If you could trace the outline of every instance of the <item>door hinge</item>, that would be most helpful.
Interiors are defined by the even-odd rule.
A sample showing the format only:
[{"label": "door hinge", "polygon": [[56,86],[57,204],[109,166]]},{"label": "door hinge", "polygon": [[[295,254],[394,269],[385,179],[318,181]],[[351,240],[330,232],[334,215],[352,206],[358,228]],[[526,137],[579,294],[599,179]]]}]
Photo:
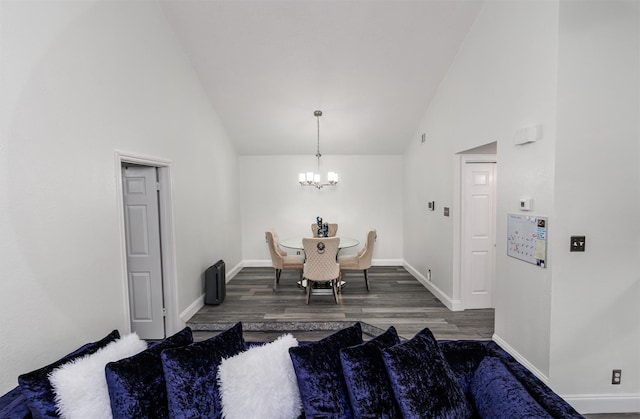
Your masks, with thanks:
[{"label": "door hinge", "polygon": [[167,316],[167,310],[166,308],[162,308],[162,316],[165,317]]},{"label": "door hinge", "polygon": [[156,182],[156,187],[157,191],[158,191],[162,190],[160,188],[160,182]]}]

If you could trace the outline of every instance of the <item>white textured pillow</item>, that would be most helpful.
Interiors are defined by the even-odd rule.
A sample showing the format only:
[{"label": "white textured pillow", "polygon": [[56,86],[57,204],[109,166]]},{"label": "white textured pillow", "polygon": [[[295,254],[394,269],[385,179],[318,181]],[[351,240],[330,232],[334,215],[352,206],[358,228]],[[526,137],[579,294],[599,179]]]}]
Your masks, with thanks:
[{"label": "white textured pillow", "polygon": [[111,343],[92,354],[72,361],[54,370],[49,376],[55,395],[56,406],[61,417],[71,419],[89,419],[112,418],[109,395],[105,375],[105,367],[107,363],[132,356],[146,349],[148,344],[139,338],[136,333],[131,333]]},{"label": "white textured pillow", "polygon": [[297,418],[302,410],[301,400],[294,369],[288,350],[291,347],[299,346],[297,341],[291,334],[285,334],[272,342],[261,346],[253,347],[242,353],[222,361],[218,369],[218,380],[220,391],[223,417],[227,419],[244,419],[248,418],[275,419]]}]

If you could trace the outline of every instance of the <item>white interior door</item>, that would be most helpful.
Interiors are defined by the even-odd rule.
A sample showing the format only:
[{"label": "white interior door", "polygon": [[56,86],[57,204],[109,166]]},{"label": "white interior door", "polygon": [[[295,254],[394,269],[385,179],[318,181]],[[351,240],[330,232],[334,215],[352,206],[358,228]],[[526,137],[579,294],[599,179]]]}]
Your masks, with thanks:
[{"label": "white interior door", "polygon": [[161,339],[165,336],[162,270],[159,215],[157,171],[155,167],[126,165],[122,167],[124,211],[127,261],[127,268],[131,327],[142,339]]},{"label": "white interior door", "polygon": [[462,264],[462,282],[463,304],[466,309],[493,307],[493,290],[495,271],[495,184],[496,163],[481,162],[477,163],[467,162],[464,166],[464,170],[462,194]]}]

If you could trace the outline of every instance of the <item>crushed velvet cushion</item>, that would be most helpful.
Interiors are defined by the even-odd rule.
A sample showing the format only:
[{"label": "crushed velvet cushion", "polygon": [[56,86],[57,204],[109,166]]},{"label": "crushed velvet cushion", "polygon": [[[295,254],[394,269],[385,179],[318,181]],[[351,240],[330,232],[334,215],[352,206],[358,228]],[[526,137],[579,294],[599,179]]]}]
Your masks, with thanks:
[{"label": "crushed velvet cushion", "polygon": [[244,350],[244,342],[242,334],[242,324],[238,323],[231,328],[209,339],[178,348],[164,350],[161,354],[162,364],[166,382],[169,418],[220,418],[222,413],[221,403],[217,381],[217,369],[223,358],[228,358],[237,354]]},{"label": "crushed velvet cushion", "polygon": [[362,332],[360,323],[355,323],[354,325],[339,331],[316,342],[291,348],[289,350],[296,376],[306,418],[323,417],[353,418],[353,413],[350,406],[346,385],[342,373],[339,350],[346,347],[362,344]]},{"label": "crushed velvet cushion", "polygon": [[553,417],[535,401],[519,381],[515,378],[498,358],[492,357],[485,357],[476,370],[470,385],[470,393],[478,413],[482,417],[507,417],[511,419],[528,418],[549,418]]},{"label": "crushed velvet cushion", "polygon": [[438,343],[444,357],[457,379],[464,393],[468,395],[468,389],[474,373],[480,363],[487,354],[485,342],[481,341],[439,341]]},{"label": "crushed velvet cushion", "polygon": [[379,418],[396,418],[401,416],[399,409],[395,401],[393,393],[381,354],[381,349],[392,347],[400,342],[396,329],[392,326],[384,333],[364,343],[359,345],[341,349],[340,354],[342,368],[351,404],[355,417],[360,418],[374,417]]},{"label": "crushed velvet cushion", "polygon": [[0,418],[7,419],[26,419],[32,417],[21,390],[19,386],[18,386],[0,397]]},{"label": "crushed velvet cushion", "polygon": [[400,411],[405,418],[419,418],[432,417],[458,419],[471,417],[471,410],[455,376],[446,362],[431,331],[427,328],[416,334],[414,338],[408,341],[383,350],[382,355]]},{"label": "crushed velvet cushion", "polygon": [[152,417],[157,418],[164,418],[168,416],[166,388],[160,355],[163,350],[188,345],[194,341],[190,327],[183,330],[168,338],[151,346],[146,350],[134,356],[115,362],[107,363],[105,370],[107,384],[111,402],[112,413],[114,418]]},{"label": "crushed velvet cushion", "polygon": [[55,401],[55,394],[52,386],[49,380],[48,375],[55,369],[75,359],[97,352],[99,349],[120,338],[118,330],[114,330],[99,341],[88,343],[60,359],[44,367],[22,375],[18,377],[19,384],[33,417],[37,419],[42,418],[58,418]]}]

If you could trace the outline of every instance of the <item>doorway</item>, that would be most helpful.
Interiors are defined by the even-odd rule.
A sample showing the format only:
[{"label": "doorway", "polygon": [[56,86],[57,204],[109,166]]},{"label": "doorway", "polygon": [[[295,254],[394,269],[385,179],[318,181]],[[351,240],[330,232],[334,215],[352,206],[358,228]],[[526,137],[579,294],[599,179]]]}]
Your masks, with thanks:
[{"label": "doorway", "polygon": [[454,232],[453,275],[454,297],[451,309],[455,311],[478,308],[494,308],[496,256],[495,251],[496,238],[497,166],[497,143],[493,142],[479,147],[461,152],[454,156],[454,207],[453,228]]},{"label": "doorway", "polygon": [[496,161],[478,161],[469,156],[464,159],[461,190],[462,194],[461,241],[461,293],[464,309],[494,308],[493,300],[495,276],[495,245],[496,195],[495,191],[496,171]]},{"label": "doorway", "polygon": [[121,227],[121,242],[125,320],[131,331],[136,332],[142,339],[162,339],[178,330],[180,322],[177,312],[177,291],[174,234],[173,228],[170,163],[169,161],[116,152],[116,162],[118,166],[118,192]]}]

